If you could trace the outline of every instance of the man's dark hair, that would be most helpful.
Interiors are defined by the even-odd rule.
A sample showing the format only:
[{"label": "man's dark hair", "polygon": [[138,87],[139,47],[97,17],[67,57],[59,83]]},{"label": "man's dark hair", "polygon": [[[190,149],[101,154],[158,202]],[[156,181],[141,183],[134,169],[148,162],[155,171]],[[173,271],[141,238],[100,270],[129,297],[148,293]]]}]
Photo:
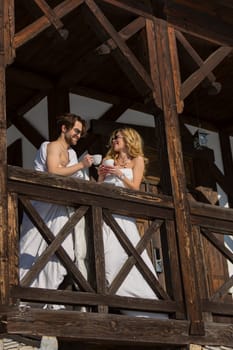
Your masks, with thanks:
[{"label": "man's dark hair", "polygon": [[76,121],[79,121],[82,125],[82,130],[81,134],[82,138],[84,135],[85,137],[87,125],[86,127],[86,121],[81,117],[75,114],[71,113],[65,113],[57,117],[57,128],[58,134],[60,134],[62,125],[65,125],[67,129],[68,130],[72,129]]}]

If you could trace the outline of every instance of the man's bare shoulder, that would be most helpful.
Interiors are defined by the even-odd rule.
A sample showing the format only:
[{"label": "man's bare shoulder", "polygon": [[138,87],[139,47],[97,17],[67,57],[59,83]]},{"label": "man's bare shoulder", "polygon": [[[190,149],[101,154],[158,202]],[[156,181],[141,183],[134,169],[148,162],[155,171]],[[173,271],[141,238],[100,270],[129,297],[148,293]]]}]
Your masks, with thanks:
[{"label": "man's bare shoulder", "polygon": [[61,151],[61,147],[58,141],[56,139],[55,141],[51,141],[48,145],[47,148],[48,152],[59,152]]}]

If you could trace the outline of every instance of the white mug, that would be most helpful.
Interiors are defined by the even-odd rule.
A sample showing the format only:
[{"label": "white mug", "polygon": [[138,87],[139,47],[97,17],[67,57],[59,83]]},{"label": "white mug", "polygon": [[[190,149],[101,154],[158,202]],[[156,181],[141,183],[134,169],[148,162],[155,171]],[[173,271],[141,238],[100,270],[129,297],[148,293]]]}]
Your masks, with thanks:
[{"label": "white mug", "polygon": [[108,166],[114,166],[114,159],[106,159],[103,161],[103,165]]},{"label": "white mug", "polygon": [[96,166],[100,164],[102,160],[102,155],[100,154],[94,154],[93,156],[92,154],[93,160],[93,164]]}]

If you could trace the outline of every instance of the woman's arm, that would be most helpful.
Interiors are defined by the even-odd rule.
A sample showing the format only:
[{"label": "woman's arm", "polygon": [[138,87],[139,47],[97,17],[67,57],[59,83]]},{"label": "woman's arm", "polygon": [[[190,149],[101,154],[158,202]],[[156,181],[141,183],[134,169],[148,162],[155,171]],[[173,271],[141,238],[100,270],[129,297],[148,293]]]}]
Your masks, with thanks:
[{"label": "woman's arm", "polygon": [[140,189],[140,184],[141,184],[144,172],[144,168],[145,166],[143,157],[139,156],[132,160],[133,164],[132,170],[133,172],[133,179],[131,180],[126,177],[120,168],[116,166],[110,167],[102,166],[100,170],[99,171],[99,182],[103,181],[102,179],[104,178],[106,173],[109,173],[116,176],[121,179],[125,186],[126,187],[131,189],[138,190]]},{"label": "woman's arm", "polygon": [[144,172],[144,168],[145,166],[143,157],[140,156],[133,159],[133,169],[132,167],[133,175],[133,179],[131,180],[124,176],[122,172],[121,173],[120,175],[117,175],[123,182],[126,187],[131,189],[138,190],[140,189],[140,187],[143,177]]}]

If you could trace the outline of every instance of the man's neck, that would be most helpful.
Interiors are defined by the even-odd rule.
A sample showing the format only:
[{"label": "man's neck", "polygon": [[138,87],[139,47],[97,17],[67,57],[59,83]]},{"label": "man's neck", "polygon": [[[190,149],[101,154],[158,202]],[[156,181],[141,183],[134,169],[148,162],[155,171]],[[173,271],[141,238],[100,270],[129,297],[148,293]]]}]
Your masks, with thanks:
[{"label": "man's neck", "polygon": [[64,150],[68,150],[70,147],[70,146],[66,141],[65,139],[60,136],[57,140]]}]

